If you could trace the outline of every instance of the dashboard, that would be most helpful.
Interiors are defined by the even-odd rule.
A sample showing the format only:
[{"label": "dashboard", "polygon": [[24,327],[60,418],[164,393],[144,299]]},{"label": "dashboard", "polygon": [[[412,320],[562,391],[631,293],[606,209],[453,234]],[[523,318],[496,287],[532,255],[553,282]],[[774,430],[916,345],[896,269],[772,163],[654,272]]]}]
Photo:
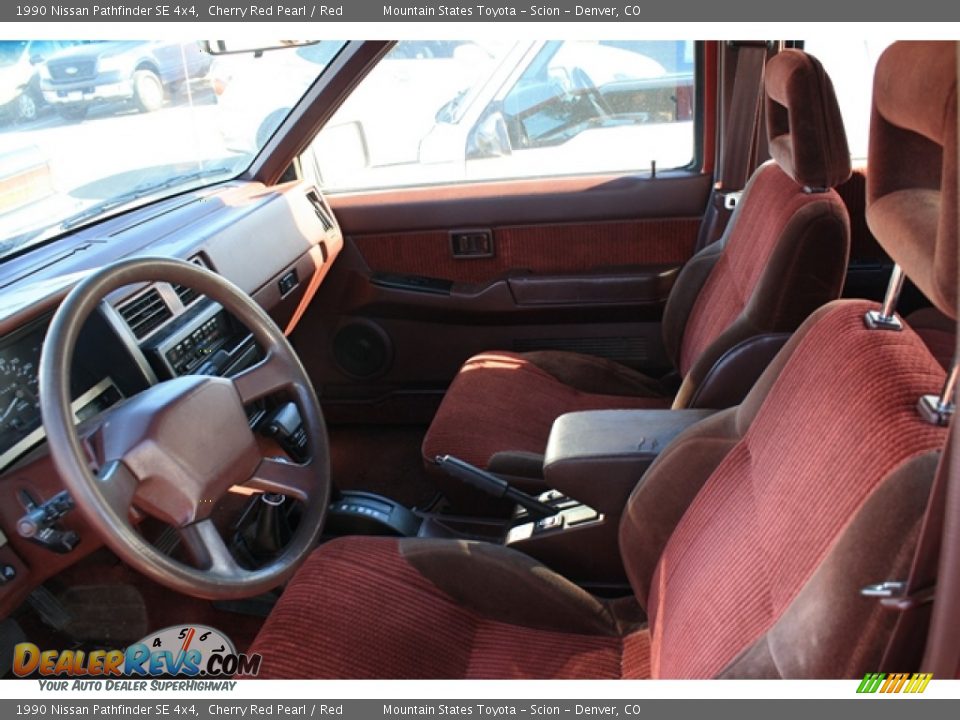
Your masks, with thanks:
[{"label": "dashboard", "polygon": [[25,443],[41,426],[37,372],[44,335],[44,328],[40,327],[17,338],[5,338],[0,346],[0,421],[0,468],[6,467]]},{"label": "dashboard", "polygon": [[[41,416],[38,385],[38,370],[41,352],[49,318],[0,341],[0,466],[0,472],[21,456],[45,439]],[[90,363],[103,355],[85,355],[76,365],[73,375],[73,409],[75,421],[79,423],[96,415],[120,401],[123,395],[109,374],[110,367],[97,367],[98,363]]]},{"label": "dashboard", "polygon": [[[5,578],[0,587],[0,617],[17,607],[38,584],[100,547],[100,539],[77,511],[62,517],[62,535],[72,540],[54,548],[18,534],[18,522],[31,507],[55,500],[64,491],[45,445],[38,388],[38,369],[45,336],[54,311],[71,287],[92,270],[125,257],[177,257],[200,265],[229,279],[261,305],[284,331],[291,332],[343,247],[343,238],[332,212],[316,188],[298,182],[272,187],[237,181],[176,197],[106,221],[4,263],[0,277],[0,562]],[[156,282],[127,287],[108,296],[89,318],[76,344],[70,381],[74,419],[79,425],[157,382],[187,374],[232,375],[262,357],[249,332],[215,302],[186,287]],[[263,406],[247,408],[251,427],[263,417]]]}]

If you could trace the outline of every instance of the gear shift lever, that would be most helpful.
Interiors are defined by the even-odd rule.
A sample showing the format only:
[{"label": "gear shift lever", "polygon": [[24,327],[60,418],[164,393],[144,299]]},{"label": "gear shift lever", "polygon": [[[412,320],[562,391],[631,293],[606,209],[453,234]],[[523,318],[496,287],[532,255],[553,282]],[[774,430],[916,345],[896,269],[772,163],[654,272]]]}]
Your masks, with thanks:
[{"label": "gear shift lever", "polygon": [[258,564],[271,560],[281,552],[290,538],[292,532],[287,515],[287,507],[284,507],[286,499],[284,495],[273,493],[263,493],[255,507],[256,518],[238,533],[238,538],[247,554]]}]

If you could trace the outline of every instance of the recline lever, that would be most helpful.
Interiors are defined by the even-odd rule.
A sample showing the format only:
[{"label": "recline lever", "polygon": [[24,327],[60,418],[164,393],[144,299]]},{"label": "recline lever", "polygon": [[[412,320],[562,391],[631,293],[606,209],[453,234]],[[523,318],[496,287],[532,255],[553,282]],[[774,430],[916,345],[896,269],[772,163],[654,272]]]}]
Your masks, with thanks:
[{"label": "recline lever", "polygon": [[436,456],[435,461],[440,468],[449,475],[462,481],[487,494],[497,498],[506,498],[516,503],[528,511],[530,515],[538,519],[552,516],[557,514],[558,510],[515,488],[506,481],[494,474],[479,468],[451,455]]}]

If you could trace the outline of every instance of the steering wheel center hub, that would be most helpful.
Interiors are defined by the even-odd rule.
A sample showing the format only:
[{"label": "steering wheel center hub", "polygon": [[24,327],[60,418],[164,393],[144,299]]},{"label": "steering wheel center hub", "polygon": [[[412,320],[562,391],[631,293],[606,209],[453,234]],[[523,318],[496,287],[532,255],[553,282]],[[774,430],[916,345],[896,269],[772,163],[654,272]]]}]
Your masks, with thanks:
[{"label": "steering wheel center hub", "polygon": [[187,375],[150,388],[119,407],[101,428],[104,456],[108,461],[121,460],[139,483],[132,502],[150,514],[178,527],[208,517],[216,499],[221,497],[237,479],[249,477],[257,467],[260,457],[256,440],[247,423],[247,418],[236,390],[228,379]]}]

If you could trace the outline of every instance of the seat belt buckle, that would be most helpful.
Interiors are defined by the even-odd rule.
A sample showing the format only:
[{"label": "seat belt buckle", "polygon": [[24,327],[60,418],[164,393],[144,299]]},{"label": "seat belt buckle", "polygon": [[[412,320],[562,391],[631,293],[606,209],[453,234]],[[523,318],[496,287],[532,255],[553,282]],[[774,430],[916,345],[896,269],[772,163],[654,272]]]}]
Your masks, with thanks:
[{"label": "seat belt buckle", "polygon": [[726,210],[733,211],[739,203],[740,199],[743,194],[743,191],[732,191],[723,193],[723,206]]},{"label": "seat belt buckle", "polygon": [[878,599],[884,608],[900,611],[912,610],[932,602],[934,598],[935,585],[907,594],[907,583],[903,581],[884,581],[884,582],[868,585],[859,590],[862,597]]}]

